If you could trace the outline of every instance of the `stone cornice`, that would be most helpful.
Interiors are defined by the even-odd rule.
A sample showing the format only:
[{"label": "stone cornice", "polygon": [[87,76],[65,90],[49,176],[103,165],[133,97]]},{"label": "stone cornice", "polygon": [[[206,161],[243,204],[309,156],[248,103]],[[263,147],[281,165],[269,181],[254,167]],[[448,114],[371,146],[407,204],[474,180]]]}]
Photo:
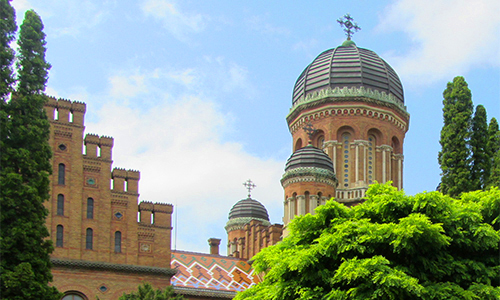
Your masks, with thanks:
[{"label": "stone cornice", "polygon": [[[343,98],[342,99],[330,98],[320,99],[316,101],[309,103],[299,110],[292,111],[286,118],[291,134],[302,128],[304,124],[313,120],[319,119],[332,116],[363,116],[378,119],[392,123],[405,132],[408,130],[409,118],[409,113],[398,111],[402,114],[403,118],[402,118],[395,113],[394,107],[386,107],[389,109],[384,109],[384,104],[378,108],[367,105],[363,105],[363,103],[371,103],[375,101],[367,98],[355,97]],[[359,104],[342,104],[342,102],[359,102]],[[326,106],[321,106],[324,104],[331,104]],[[308,112],[304,112],[307,108]]]},{"label": "stone cornice", "polygon": [[286,171],[281,180],[281,183],[284,188],[293,183],[302,182],[318,182],[327,184],[334,187],[338,186],[338,181],[334,172],[320,168],[312,167],[302,167]]},{"label": "stone cornice", "polygon": [[78,269],[97,270],[117,272],[150,274],[154,275],[171,276],[175,275],[178,271],[176,269],[146,266],[133,265],[91,261],[80,260],[66,259],[51,258],[51,262],[54,267],[67,268],[73,269],[78,268]]},{"label": "stone cornice", "polygon": [[226,224],[225,228],[227,233],[234,230],[244,229],[245,225],[250,223],[253,220],[261,221],[263,226],[269,226],[272,224],[267,220],[259,218],[245,217],[241,217],[239,218],[230,219]]},{"label": "stone cornice", "polygon": [[301,106],[307,104],[320,100],[327,98],[346,98],[361,97],[366,98],[384,103],[387,106],[391,106],[395,107],[399,110],[405,114],[409,114],[406,111],[406,107],[404,104],[391,94],[363,87],[356,88],[356,87],[349,88],[345,87],[341,89],[337,87],[338,88],[333,89],[329,88],[322,89],[316,92],[308,93],[306,97],[302,97],[295,102],[291,110],[290,114]]}]

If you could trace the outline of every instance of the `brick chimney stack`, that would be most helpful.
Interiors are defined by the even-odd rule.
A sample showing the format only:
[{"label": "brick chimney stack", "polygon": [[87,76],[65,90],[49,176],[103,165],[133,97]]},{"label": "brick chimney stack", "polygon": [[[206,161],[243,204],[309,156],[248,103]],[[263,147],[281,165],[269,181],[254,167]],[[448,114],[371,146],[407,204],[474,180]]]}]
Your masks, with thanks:
[{"label": "brick chimney stack", "polygon": [[219,255],[219,244],[220,246],[221,239],[214,238],[210,238],[209,240],[208,238],[208,242],[210,246],[210,254],[215,255]]}]

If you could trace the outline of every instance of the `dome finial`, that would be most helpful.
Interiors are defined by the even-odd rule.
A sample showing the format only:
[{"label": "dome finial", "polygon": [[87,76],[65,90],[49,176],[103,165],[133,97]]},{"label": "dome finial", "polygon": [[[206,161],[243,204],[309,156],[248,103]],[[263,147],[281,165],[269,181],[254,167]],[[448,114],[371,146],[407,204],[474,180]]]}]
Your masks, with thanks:
[{"label": "dome finial", "polygon": [[309,139],[308,144],[312,144],[312,139],[317,130],[315,129],[314,128],[311,122],[309,122],[302,128],[308,135]]},{"label": "dome finial", "polygon": [[248,180],[244,183],[242,184],[247,188],[248,192],[248,198],[251,198],[251,190],[255,188],[256,186],[250,179]]},{"label": "dome finial", "polygon": [[341,27],[346,27],[343,29],[347,36],[347,40],[351,40],[351,37],[353,34],[362,29],[356,24],[358,23],[353,22],[353,18],[351,17],[349,13],[347,13],[347,14],[337,20]]}]

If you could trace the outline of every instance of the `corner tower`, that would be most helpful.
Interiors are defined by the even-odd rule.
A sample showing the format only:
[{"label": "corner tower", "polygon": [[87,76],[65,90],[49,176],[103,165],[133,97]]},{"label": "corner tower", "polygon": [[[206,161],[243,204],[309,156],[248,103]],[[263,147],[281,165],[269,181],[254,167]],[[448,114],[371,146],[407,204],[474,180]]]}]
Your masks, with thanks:
[{"label": "corner tower", "polygon": [[[346,31],[349,37],[341,46],[327,50],[318,55],[302,72],[295,83],[292,99],[292,106],[286,118],[292,136],[294,152],[302,149],[309,138],[302,128],[309,123],[316,129],[311,139],[312,145],[323,150],[331,159],[339,184],[335,192],[335,200],[351,205],[360,202],[365,195],[368,185],[377,181],[383,183],[391,180],[397,188],[402,189],[403,177],[403,141],[409,125],[409,115],[404,104],[404,96],[402,84],[398,76],[391,66],[373,51],[358,47],[350,38],[351,32]],[[346,14],[347,24],[353,28],[350,17]]]}]

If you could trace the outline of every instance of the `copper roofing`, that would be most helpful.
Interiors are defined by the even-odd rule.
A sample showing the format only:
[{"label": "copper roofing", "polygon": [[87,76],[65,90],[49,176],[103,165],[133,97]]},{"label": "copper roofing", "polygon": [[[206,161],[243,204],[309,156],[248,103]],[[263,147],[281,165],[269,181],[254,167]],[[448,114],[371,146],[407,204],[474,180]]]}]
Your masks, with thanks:
[{"label": "copper roofing", "polygon": [[252,218],[263,219],[269,221],[269,216],[267,211],[265,207],[259,201],[249,198],[238,201],[231,209],[229,215],[229,219],[242,218]]},{"label": "copper roofing", "polygon": [[328,170],[334,172],[332,160],[330,158],[324,151],[309,144],[308,146],[302,148],[295,151],[290,157],[287,161],[285,168],[285,172],[297,168],[310,167],[314,167]]},{"label": "copper roofing", "polygon": [[295,83],[292,100],[293,104],[309,93],[324,89],[362,87],[386,93],[391,94],[404,105],[403,87],[397,74],[388,63],[381,58],[374,52],[370,50],[357,47],[353,41],[347,41],[341,46],[324,51],[314,59],[312,63],[306,67]]}]

